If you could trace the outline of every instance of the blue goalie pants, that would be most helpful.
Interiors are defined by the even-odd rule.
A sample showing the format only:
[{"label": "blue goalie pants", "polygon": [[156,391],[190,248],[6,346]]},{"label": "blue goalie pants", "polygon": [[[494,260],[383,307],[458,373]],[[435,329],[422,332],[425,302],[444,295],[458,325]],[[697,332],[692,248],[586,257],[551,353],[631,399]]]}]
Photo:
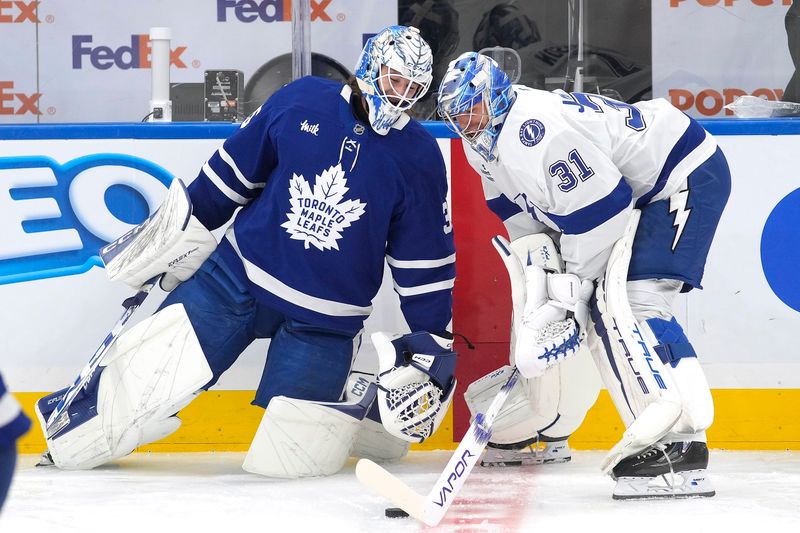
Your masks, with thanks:
[{"label": "blue goalie pants", "polygon": [[634,240],[628,280],[658,279],[675,279],[683,282],[683,293],[695,288],[700,288],[706,261],[717,227],[731,190],[731,178],[729,168],[722,152],[718,147],[715,153],[688,176],[686,189],[666,199],[647,204],[641,208],[641,217]]},{"label": "blue goalie pants", "polygon": [[214,376],[204,389],[211,387],[255,339],[270,338],[266,362],[253,404],[266,408],[271,398],[279,395],[314,401],[337,401],[341,399],[357,346],[359,337],[328,330],[293,319],[257,301],[235,278],[219,254],[214,252],[191,279],[180,285],[168,295],[161,307],[182,302]]}]

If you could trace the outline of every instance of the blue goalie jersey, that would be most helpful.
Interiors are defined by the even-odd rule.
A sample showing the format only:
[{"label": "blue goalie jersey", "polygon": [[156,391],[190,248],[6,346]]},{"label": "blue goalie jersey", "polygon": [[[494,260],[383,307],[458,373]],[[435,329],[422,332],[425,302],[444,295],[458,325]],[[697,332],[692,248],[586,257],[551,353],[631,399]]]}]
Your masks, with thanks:
[{"label": "blue goalie jersey", "polygon": [[387,136],[378,135],[352,114],[350,87],[332,81],[309,77],[295,81],[275,93],[213,154],[189,188],[195,215],[209,229],[219,228],[241,207],[220,246],[220,254],[259,301],[299,321],[356,334],[371,311],[371,303],[382,282],[385,258],[391,270],[403,313],[411,329],[442,333],[450,328],[455,270],[455,253],[447,202],[447,183],[444,163],[436,142],[422,126],[404,115]]}]

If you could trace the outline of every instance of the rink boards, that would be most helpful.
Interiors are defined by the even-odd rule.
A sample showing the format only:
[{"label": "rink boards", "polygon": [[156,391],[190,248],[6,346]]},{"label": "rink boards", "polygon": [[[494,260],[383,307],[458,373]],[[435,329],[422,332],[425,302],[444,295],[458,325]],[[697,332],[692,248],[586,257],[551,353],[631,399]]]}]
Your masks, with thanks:
[{"label": "rink boards", "polygon": [[[70,382],[122,311],[119,305],[130,291],[107,280],[96,255],[97,248],[140,220],[157,205],[173,175],[191,180],[206,159],[236,125],[200,124],[129,124],[0,126],[0,297],[4,303],[0,312],[5,348],[0,364],[6,380],[31,416],[33,400]],[[800,364],[794,335],[800,325],[800,283],[795,282],[800,253],[800,177],[795,169],[800,125],[792,121],[730,120],[703,123],[716,136],[731,165],[734,188],[708,261],[703,291],[694,291],[680,301],[678,317],[696,348],[714,390],[717,418],[708,435],[712,446],[743,449],[800,449]],[[508,353],[509,291],[505,273],[488,240],[503,229],[484,205],[479,179],[466,164],[461,147],[440,124],[432,124],[451,176],[451,204],[458,251],[453,330],[466,335],[477,348],[470,350],[460,341],[459,388],[504,363]],[[266,341],[257,341],[214,388],[184,411],[184,427],[148,450],[246,450],[263,411],[249,405],[263,365]],[[605,392],[571,441],[577,448],[606,448],[618,439],[623,428]],[[399,330],[405,327],[387,277],[365,330]],[[424,448],[449,448],[466,429],[469,413],[459,397],[443,428]],[[44,445],[37,428],[22,440],[22,452],[36,452]],[[371,347],[366,345],[358,364],[371,367]],[[141,312],[146,316],[164,295],[158,293]]]}]

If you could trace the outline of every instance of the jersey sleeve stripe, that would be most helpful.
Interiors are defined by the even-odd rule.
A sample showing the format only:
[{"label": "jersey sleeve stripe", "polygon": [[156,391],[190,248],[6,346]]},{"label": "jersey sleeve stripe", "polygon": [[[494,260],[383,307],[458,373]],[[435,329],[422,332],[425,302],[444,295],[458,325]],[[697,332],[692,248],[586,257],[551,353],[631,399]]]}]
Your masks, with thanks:
[{"label": "jersey sleeve stripe", "polygon": [[255,183],[248,180],[239,169],[234,160],[224,148],[224,146],[220,146],[218,151],[221,158],[232,170],[237,178],[243,185],[249,189],[263,188],[265,186],[265,182],[259,182]]},{"label": "jersey sleeve stripe", "polygon": [[304,293],[285,284],[245,258],[241,252],[235,237],[233,228],[226,233],[226,237],[231,244],[244,265],[245,272],[249,280],[275,296],[293,304],[325,315],[338,317],[353,316],[368,316],[372,310],[372,306],[363,307],[347,303],[320,298]]},{"label": "jersey sleeve stripe", "polygon": [[505,195],[501,195],[491,199],[487,199],[487,205],[500,219],[504,221],[523,211],[519,206],[510,200]]},{"label": "jersey sleeve stripe", "polygon": [[599,226],[624,210],[631,204],[632,196],[632,189],[623,176],[616,187],[605,197],[591,204],[566,215],[545,214],[560,229],[563,234],[582,234]]},{"label": "jersey sleeve stripe", "polygon": [[202,171],[217,188],[222,193],[231,200],[238,204],[243,205],[248,204],[248,199],[238,193],[229,187],[209,165],[207,161],[202,167]]},{"label": "jersey sleeve stripe", "polygon": [[705,141],[708,134],[696,121],[690,120],[689,126],[671,150],[651,190],[640,197],[636,203],[636,207],[639,208],[649,203],[652,198],[663,190],[676,166]]},{"label": "jersey sleeve stripe", "polygon": [[455,262],[455,254],[451,254],[450,256],[441,259],[425,260],[401,260],[395,259],[390,256],[386,256],[387,261],[390,266],[396,268],[412,269],[433,268],[444,266]]},{"label": "jersey sleeve stripe", "polygon": [[428,284],[409,287],[402,287],[394,283],[394,288],[399,295],[404,297],[411,296],[439,291],[447,289],[453,289],[455,278],[447,280]]},{"label": "jersey sleeve stripe", "polygon": [[456,273],[456,266],[454,261],[435,268],[399,268],[391,267],[393,281],[403,287],[421,286],[454,278]]}]

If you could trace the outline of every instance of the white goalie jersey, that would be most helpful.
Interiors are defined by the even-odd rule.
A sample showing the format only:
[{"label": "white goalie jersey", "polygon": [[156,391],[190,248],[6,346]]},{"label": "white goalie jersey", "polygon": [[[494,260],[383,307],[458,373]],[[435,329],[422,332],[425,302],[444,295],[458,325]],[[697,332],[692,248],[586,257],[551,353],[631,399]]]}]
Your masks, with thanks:
[{"label": "white goalie jersey", "polygon": [[623,233],[632,209],[669,197],[678,191],[690,173],[716,151],[716,142],[698,123],[661,99],[631,105],[598,95],[558,91],[550,92],[515,86],[517,97],[506,118],[497,143],[497,159],[487,163],[464,142],[468,161],[481,176],[488,206],[504,221],[512,238],[549,229],[562,233],[560,245],[567,272],[576,274],[582,279],[595,279],[602,274],[612,246]]}]

